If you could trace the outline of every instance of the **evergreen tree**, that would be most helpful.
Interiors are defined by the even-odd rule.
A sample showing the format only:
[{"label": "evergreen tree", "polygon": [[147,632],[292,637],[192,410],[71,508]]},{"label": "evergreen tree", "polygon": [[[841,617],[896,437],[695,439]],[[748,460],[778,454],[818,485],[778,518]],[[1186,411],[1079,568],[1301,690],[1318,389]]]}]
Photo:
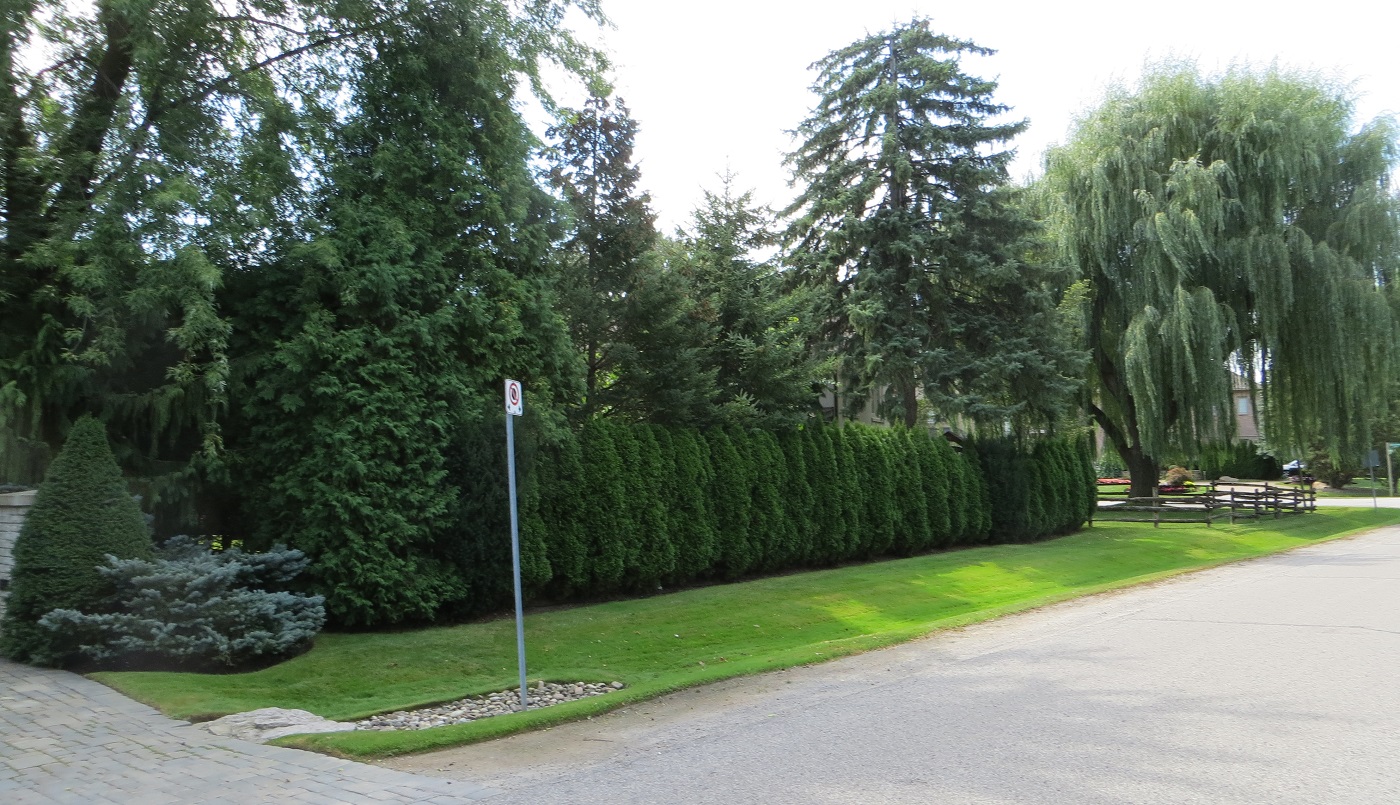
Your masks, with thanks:
[{"label": "evergreen tree", "polygon": [[845,560],[861,554],[869,525],[865,514],[867,489],[854,444],[858,437],[854,429],[848,426],[830,429],[830,434],[835,461],[834,466],[838,475],[838,499],[841,503],[841,520],[844,526],[838,552],[832,557],[833,561]]},{"label": "evergreen tree", "polygon": [[635,459],[629,466],[629,477],[635,479],[636,484],[627,504],[635,511],[636,521],[636,562],[634,571],[629,575],[631,583],[641,591],[654,591],[660,581],[674,573],[677,562],[677,555],[670,528],[670,519],[666,510],[664,479],[674,474],[674,468],[662,457],[660,445],[650,425],[636,425],[628,428],[634,438],[636,449]]},{"label": "evergreen tree", "polygon": [[929,437],[926,432],[901,429],[891,433],[893,437],[896,502],[900,510],[900,525],[893,548],[898,553],[909,554],[925,550],[931,542],[928,507],[923,491],[923,465],[916,443],[929,441]]},{"label": "evergreen tree", "polygon": [[[591,54],[562,27],[568,9],[599,17],[594,0],[549,0],[520,4],[497,0],[407,0],[391,3],[345,3],[317,0],[172,0],[164,3],[25,1],[8,4],[0,22],[0,314],[0,477],[36,481],[73,421],[84,412],[100,413],[123,467],[180,481],[152,484],[149,503],[166,503],[200,477],[218,473],[222,450],[233,333],[223,288],[231,275],[256,267],[280,238],[295,237],[308,216],[321,215],[313,196],[330,179],[323,169],[343,143],[332,136],[363,73],[356,67],[391,38],[418,26],[454,28],[467,19],[482,50],[463,49],[435,77],[442,84],[461,74],[490,75],[479,88],[507,100],[521,78],[539,91],[539,63],[551,59],[570,71],[590,70]],[[458,121],[461,128],[518,137],[513,112]],[[418,76],[421,64],[415,54],[380,67]],[[460,229],[491,226],[491,221],[467,218]],[[393,169],[384,153],[373,170]]]},{"label": "evergreen tree", "polygon": [[747,459],[744,447],[747,440],[742,431],[713,430],[704,435],[712,458],[711,500],[714,505],[718,572],[723,578],[732,580],[750,571],[757,561],[757,554],[752,545],[750,533],[754,503],[752,493],[752,469]]},{"label": "evergreen tree", "polygon": [[624,586],[628,549],[620,537],[626,525],[624,508],[627,504],[627,492],[623,474],[624,468],[613,438],[611,424],[601,419],[585,424],[580,434],[580,442],[584,481],[582,488],[583,507],[579,520],[579,531],[587,537],[589,547],[586,565],[590,575],[588,589],[596,594],[613,592]]},{"label": "evergreen tree", "polygon": [[801,145],[788,159],[802,192],[786,213],[794,218],[787,234],[791,260],[802,281],[823,291],[828,344],[841,358],[840,371],[854,386],[856,403],[885,386],[885,415],[910,427],[917,425],[920,394],[942,413],[964,412],[978,418],[1001,420],[1013,415],[1051,421],[1075,386],[1067,375],[1076,365],[1054,336],[1054,275],[1038,263],[1025,263],[1035,229],[1006,186],[1010,151],[997,150],[1026,128],[1025,122],[995,122],[1008,108],[992,100],[996,84],[962,72],[961,57],[992,53],[972,43],[934,33],[922,18],[888,32],[869,36],[817,61],[819,104],[797,132]]},{"label": "evergreen tree", "polygon": [[786,482],[781,490],[785,510],[791,526],[793,539],[793,564],[810,564],[816,548],[816,533],[820,519],[819,503],[815,497],[812,484],[812,459],[808,450],[811,440],[811,429],[785,431],[777,436],[787,471]]},{"label": "evergreen tree", "polygon": [[683,276],[667,268],[657,251],[658,239],[649,196],[638,187],[640,172],[631,159],[637,128],[624,103],[594,95],[580,109],[564,112],[560,123],[550,129],[549,136],[557,140],[550,179],[573,213],[573,230],[564,244],[558,280],[560,307],[569,322],[575,345],[582,355],[585,377],[580,417],[619,413],[639,420],[683,424],[705,422],[714,396],[714,374],[704,367],[703,353],[710,334],[702,321],[691,315],[693,305]]},{"label": "evergreen tree", "polygon": [[0,636],[0,655],[22,662],[60,665],[76,647],[62,633],[40,627],[39,620],[52,609],[92,610],[110,589],[98,571],[108,555],[121,559],[149,558],[153,552],[149,530],[136,502],[129,493],[106,438],[104,425],[89,416],[74,424],[67,442],[49,469],[14,545],[13,585],[7,599]]},{"label": "evergreen tree", "polygon": [[[459,493],[449,479],[449,455],[458,432],[499,422],[500,381],[506,376],[526,380],[536,409],[548,409],[553,387],[566,382],[570,352],[564,327],[554,314],[541,269],[549,242],[548,201],[528,169],[531,139],[511,100],[515,85],[512,57],[473,9],[447,4],[413,8],[368,39],[373,47],[349,68],[356,72],[345,121],[331,136],[336,147],[323,171],[326,182],[304,236],[277,243],[277,260],[234,277],[229,296],[240,332],[234,343],[238,421],[233,429],[239,476],[257,494],[256,536],[265,544],[283,540],[312,557],[312,582],[334,620],[347,626],[433,618],[442,608],[467,606],[474,594],[466,580],[494,562],[509,531],[492,529],[479,544],[464,544],[456,528]],[[504,459],[492,460],[482,470],[490,479],[504,479]]]},{"label": "evergreen tree", "polygon": [[682,428],[672,432],[675,474],[671,483],[672,503],[668,510],[673,538],[677,552],[675,581],[687,581],[707,577],[716,563],[718,538],[716,533],[715,508],[721,504],[710,497],[709,492],[714,478],[704,440],[697,431]]},{"label": "evergreen tree", "polygon": [[1358,454],[1366,444],[1396,360],[1396,327],[1384,291],[1393,287],[1400,244],[1391,174],[1397,149],[1394,126],[1385,119],[1357,128],[1348,93],[1310,76],[1233,70],[1217,78],[1204,78],[1191,66],[1167,65],[1150,72],[1136,91],[1115,89],[1048,158],[1047,182],[1062,203],[1055,219],[1063,249],[1087,280],[1086,343],[1090,353],[1091,412],[1129,468],[1134,495],[1149,495],[1157,478],[1157,459],[1173,449],[1195,454],[1202,443],[1232,436],[1230,366],[1236,366],[1259,390],[1271,442],[1301,447],[1320,436],[1331,454]]},{"label": "evergreen tree", "polygon": [[705,191],[702,205],[695,210],[690,232],[672,250],[672,260],[689,279],[698,315],[711,325],[713,342],[707,350],[706,362],[715,372],[718,403],[730,423],[769,427],[802,419],[814,409],[817,399],[813,384],[823,374],[808,345],[813,334],[811,293],[789,290],[773,259],[760,259],[758,255],[776,245],[771,211],[753,203],[751,192],[735,194],[733,174],[725,173],[719,194]]},{"label": "evergreen tree", "polygon": [[537,518],[527,521],[530,528],[539,530],[546,544],[553,577],[547,593],[557,597],[567,597],[586,590],[589,579],[588,559],[589,555],[588,536],[581,518],[588,506],[583,489],[587,480],[579,440],[570,433],[554,448],[543,452],[537,462],[541,501]]}]

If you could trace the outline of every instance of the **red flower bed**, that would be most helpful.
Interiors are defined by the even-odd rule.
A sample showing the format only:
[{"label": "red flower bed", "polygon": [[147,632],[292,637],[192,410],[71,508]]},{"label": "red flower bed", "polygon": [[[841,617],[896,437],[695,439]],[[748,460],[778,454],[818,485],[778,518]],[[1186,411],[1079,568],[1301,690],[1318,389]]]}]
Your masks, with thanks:
[{"label": "red flower bed", "polygon": [[1099,478],[1097,481],[1098,485],[1130,485],[1130,479],[1124,478]]}]

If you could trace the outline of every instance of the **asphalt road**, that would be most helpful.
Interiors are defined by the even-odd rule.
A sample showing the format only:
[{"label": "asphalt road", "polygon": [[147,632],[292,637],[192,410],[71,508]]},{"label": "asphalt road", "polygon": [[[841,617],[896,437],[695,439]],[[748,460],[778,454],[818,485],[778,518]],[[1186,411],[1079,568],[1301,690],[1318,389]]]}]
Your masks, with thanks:
[{"label": "asphalt road", "polygon": [[554,803],[920,803],[1400,803],[1400,527],[1050,608],[841,661],[689,691],[584,723],[392,763],[398,769],[468,779],[505,791],[489,802],[547,805]]}]

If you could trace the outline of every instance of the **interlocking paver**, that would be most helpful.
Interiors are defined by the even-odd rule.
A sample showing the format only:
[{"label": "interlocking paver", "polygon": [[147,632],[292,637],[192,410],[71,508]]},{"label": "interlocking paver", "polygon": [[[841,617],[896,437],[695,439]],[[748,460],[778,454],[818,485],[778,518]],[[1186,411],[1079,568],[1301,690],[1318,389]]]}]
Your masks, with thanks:
[{"label": "interlocking paver", "polygon": [[429,778],[278,747],[263,746],[210,735],[186,723],[174,721],[95,682],[70,673],[30,667],[0,660],[0,800],[9,805],[156,805],[194,803],[318,805],[377,804],[450,805],[478,801],[499,793],[468,782]]}]

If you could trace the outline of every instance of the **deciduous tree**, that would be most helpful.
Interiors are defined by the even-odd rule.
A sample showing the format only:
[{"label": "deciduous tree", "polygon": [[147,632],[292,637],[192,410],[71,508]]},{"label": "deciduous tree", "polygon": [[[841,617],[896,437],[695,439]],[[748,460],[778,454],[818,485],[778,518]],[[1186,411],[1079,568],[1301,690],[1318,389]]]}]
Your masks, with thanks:
[{"label": "deciduous tree", "polygon": [[1136,90],[1116,89],[1078,124],[1069,141],[1048,156],[1047,181],[1063,202],[1055,224],[1065,253],[1087,280],[1086,327],[1093,415],[1129,467],[1134,495],[1149,495],[1157,476],[1157,458],[1174,447],[1192,453],[1203,443],[1232,436],[1230,366],[1250,379],[1262,394],[1264,421],[1271,444],[1300,446],[1320,437],[1332,454],[1358,454],[1370,439],[1371,421],[1385,410],[1383,395],[1396,360],[1396,329],[1386,294],[1393,286],[1399,249],[1396,198],[1389,183],[1397,149],[1394,125],[1384,119],[1357,126],[1348,93],[1316,77],[1283,72],[1235,70],[1211,79],[1189,65],[1165,65],[1150,72]]}]

